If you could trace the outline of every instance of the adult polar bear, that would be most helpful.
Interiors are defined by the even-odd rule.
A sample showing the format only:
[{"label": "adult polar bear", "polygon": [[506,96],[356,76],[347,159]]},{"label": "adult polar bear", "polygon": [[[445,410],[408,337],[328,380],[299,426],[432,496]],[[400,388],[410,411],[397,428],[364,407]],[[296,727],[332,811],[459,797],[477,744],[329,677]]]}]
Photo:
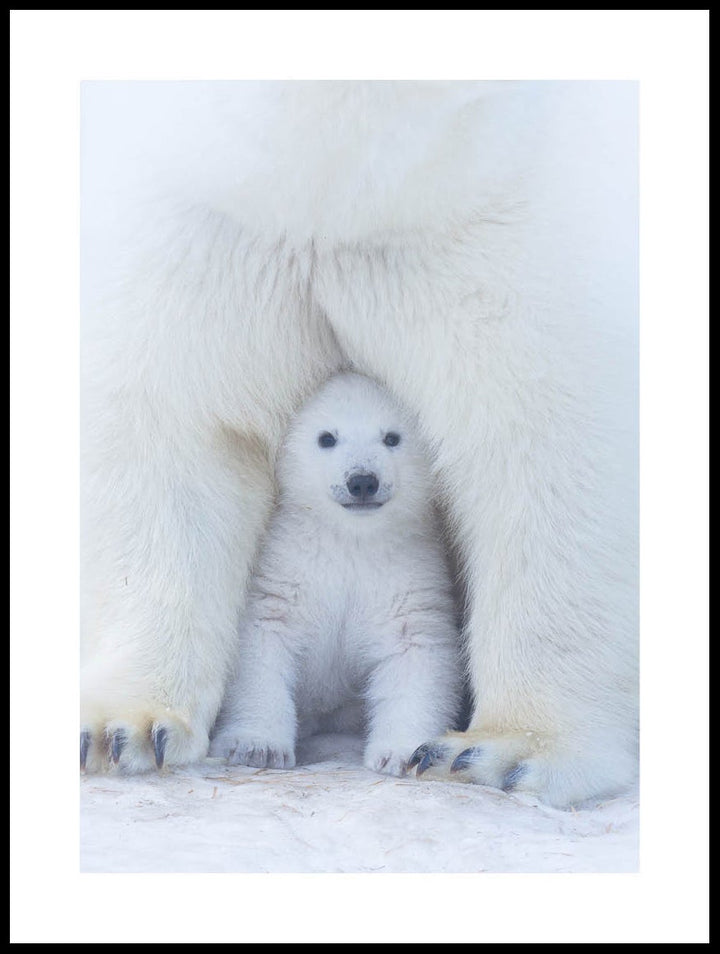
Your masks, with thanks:
[{"label": "adult polar bear", "polygon": [[636,88],[625,83],[301,83],[110,83],[83,87],[83,644],[81,758],[88,770],[140,770],[202,758],[222,696],[250,566],[273,500],[272,462],[290,413],[334,370],[350,366],[377,379],[420,416],[468,586],[465,627],[475,708],[468,732],[431,741],[418,755],[423,769],[494,785],[507,781],[560,807],[620,790],[632,781],[636,768]]}]

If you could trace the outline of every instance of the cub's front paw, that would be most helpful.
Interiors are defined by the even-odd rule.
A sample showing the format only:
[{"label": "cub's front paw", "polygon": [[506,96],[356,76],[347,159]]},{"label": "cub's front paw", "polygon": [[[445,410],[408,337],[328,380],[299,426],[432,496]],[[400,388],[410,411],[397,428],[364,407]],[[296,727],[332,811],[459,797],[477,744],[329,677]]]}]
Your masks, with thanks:
[{"label": "cub's front paw", "polygon": [[406,774],[408,766],[409,754],[411,747],[402,747],[378,744],[379,745],[367,745],[364,756],[364,764],[366,768],[378,773],[400,777]]},{"label": "cub's front paw", "polygon": [[267,768],[288,769],[294,767],[296,763],[293,742],[262,739],[258,737],[241,736],[230,731],[219,733],[211,742],[209,754],[215,757],[224,757],[230,765],[245,765],[258,768]]}]

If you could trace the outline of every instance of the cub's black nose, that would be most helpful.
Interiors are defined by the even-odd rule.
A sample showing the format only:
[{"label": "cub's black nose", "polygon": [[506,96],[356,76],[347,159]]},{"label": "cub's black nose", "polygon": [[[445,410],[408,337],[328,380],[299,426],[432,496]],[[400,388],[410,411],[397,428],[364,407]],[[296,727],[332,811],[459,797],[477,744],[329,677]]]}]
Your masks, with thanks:
[{"label": "cub's black nose", "polygon": [[347,481],[347,487],[350,494],[354,497],[362,501],[374,496],[377,492],[379,487],[379,482],[375,474],[369,473],[354,473]]}]

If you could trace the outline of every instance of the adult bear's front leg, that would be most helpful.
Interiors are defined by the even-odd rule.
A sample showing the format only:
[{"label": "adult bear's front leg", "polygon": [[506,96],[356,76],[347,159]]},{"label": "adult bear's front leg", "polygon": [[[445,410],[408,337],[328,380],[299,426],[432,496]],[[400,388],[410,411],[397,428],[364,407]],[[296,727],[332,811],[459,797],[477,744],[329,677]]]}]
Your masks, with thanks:
[{"label": "adult bear's front leg", "polygon": [[235,646],[238,613],[243,601],[247,569],[270,502],[270,477],[251,444],[219,433],[211,440],[195,443],[157,440],[142,453],[135,446],[115,468],[100,468],[88,482],[84,512],[85,533],[84,608],[85,645],[82,669],[80,751],[81,768],[90,772],[113,770],[136,772],[193,761],[207,755],[208,736],[220,704],[229,665]]},{"label": "adult bear's front leg", "polygon": [[593,404],[605,400],[592,382],[582,382],[577,367],[568,373],[563,361],[543,350],[534,356],[530,346],[548,345],[531,335],[523,338],[519,320],[487,343],[488,358],[479,361],[474,409],[466,403],[465,413],[441,435],[436,405],[463,407],[450,376],[427,416],[438,449],[438,465],[456,527],[468,583],[466,642],[475,706],[468,732],[430,741],[413,758],[420,772],[536,794],[558,808],[622,791],[636,774],[636,631],[634,470],[628,435]]},{"label": "adult bear's front leg", "polygon": [[[537,795],[559,808],[621,791],[631,784],[637,772],[637,634],[635,470],[631,403],[625,406],[626,421],[619,421],[622,395],[603,393],[602,371],[583,374],[583,358],[591,369],[590,346],[571,348],[567,337],[559,333],[541,338],[517,318],[487,336],[486,356],[477,360],[476,403],[442,436],[435,408],[426,411],[438,449],[438,464],[456,526],[468,583],[466,642],[475,706],[468,732],[438,740],[417,754],[418,771]],[[449,376],[438,401],[449,411],[463,401]],[[602,341],[597,341],[595,355],[602,355]]]}]

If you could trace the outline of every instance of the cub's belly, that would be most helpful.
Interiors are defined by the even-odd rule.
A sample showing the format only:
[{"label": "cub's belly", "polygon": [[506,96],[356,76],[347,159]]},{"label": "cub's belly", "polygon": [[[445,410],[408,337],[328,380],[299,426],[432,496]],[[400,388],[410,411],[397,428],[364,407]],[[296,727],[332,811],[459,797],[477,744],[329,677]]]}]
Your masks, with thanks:
[{"label": "cub's belly", "polygon": [[364,681],[367,675],[367,667],[363,665],[340,634],[334,641],[319,640],[308,648],[298,660],[294,696],[298,717],[325,715],[360,699]]}]

